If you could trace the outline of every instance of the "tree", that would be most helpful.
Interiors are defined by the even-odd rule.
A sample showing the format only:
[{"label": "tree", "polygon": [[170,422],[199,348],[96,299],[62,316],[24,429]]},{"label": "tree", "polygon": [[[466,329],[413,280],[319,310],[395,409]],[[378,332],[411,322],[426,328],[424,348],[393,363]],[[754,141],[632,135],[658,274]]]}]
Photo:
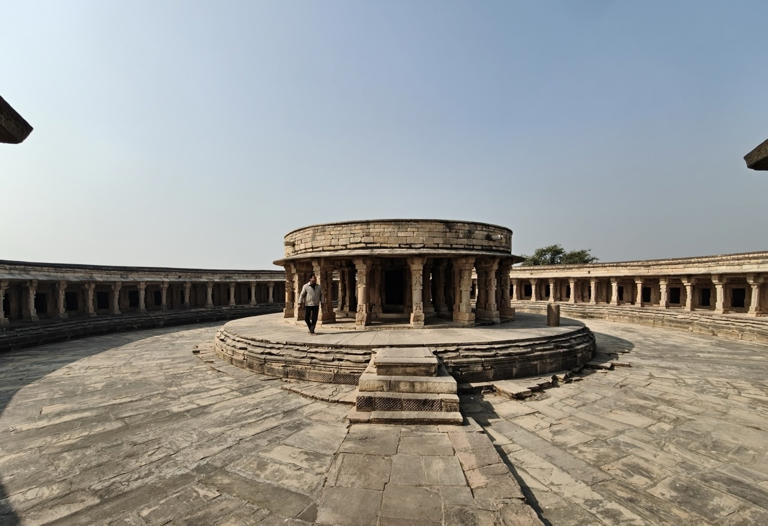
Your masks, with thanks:
[{"label": "tree", "polygon": [[528,266],[566,264],[587,264],[597,262],[598,258],[592,255],[590,249],[567,251],[559,244],[556,244],[536,249],[532,256],[523,256],[527,259],[521,264]]}]

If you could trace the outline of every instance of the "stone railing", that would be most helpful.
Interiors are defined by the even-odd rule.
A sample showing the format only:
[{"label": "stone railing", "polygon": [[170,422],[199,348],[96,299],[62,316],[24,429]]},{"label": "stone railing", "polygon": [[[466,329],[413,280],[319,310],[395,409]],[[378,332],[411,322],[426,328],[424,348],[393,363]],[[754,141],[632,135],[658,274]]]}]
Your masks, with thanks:
[{"label": "stone railing", "polygon": [[0,260],[0,350],[98,333],[231,318],[281,310],[285,293],[285,276],[283,270],[213,270],[39,263]]},{"label": "stone railing", "polygon": [[561,303],[563,314],[581,317],[595,317],[673,327],[734,338],[768,342],[768,252],[749,253],[700,257],[576,265],[530,266],[513,267],[510,273],[512,306],[519,309],[541,312],[549,301]]}]

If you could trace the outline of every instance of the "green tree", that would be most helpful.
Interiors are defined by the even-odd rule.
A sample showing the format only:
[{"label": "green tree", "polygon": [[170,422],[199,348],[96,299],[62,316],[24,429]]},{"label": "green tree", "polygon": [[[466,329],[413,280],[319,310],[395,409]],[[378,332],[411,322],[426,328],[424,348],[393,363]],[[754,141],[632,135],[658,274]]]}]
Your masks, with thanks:
[{"label": "green tree", "polygon": [[524,256],[526,259],[522,264],[526,266],[567,264],[588,264],[598,261],[598,258],[592,255],[590,249],[567,251],[559,244],[556,244],[536,249],[532,256]]}]

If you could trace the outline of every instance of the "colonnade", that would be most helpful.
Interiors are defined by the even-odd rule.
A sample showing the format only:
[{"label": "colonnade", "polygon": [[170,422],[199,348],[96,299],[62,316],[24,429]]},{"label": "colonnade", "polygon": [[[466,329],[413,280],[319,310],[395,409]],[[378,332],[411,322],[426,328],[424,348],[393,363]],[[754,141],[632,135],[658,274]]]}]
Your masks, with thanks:
[{"label": "colonnade", "polygon": [[[436,257],[414,255],[403,257],[358,257],[347,259],[322,258],[286,262],[286,290],[284,317],[303,320],[303,307],[296,302],[302,288],[313,272],[323,290],[323,302],[320,307],[319,322],[334,323],[337,317],[354,317],[356,328],[363,328],[373,323],[407,316],[411,327],[423,327],[428,319],[437,317],[449,319],[460,325],[472,325],[477,321],[495,323],[513,317],[514,313],[510,305],[509,271],[511,266],[511,258],[454,256],[450,257]],[[480,293],[473,311],[471,296],[473,269],[480,280]],[[337,299],[335,310],[332,303],[335,295]]]},{"label": "colonnade", "polygon": [[283,284],[282,280],[260,281],[224,281],[208,280],[204,281],[180,280],[137,281],[133,280],[47,280],[35,279],[17,280],[5,279],[0,281],[0,326],[8,326],[18,321],[37,321],[43,318],[65,319],[72,316],[120,315],[125,312],[145,313],[149,311],[162,311],[201,308],[230,307],[274,303]]},{"label": "colonnade", "polygon": [[[637,307],[653,307],[663,309],[678,308],[684,311],[707,310],[718,314],[731,313],[743,313],[753,316],[765,314],[768,309],[768,273],[731,273],[687,275],[580,277],[567,276],[559,277],[511,277],[511,298],[513,302],[526,301],[562,302],[572,304],[583,303],[592,305],[605,304],[613,306],[630,305]],[[514,274],[524,273],[516,270]]]}]

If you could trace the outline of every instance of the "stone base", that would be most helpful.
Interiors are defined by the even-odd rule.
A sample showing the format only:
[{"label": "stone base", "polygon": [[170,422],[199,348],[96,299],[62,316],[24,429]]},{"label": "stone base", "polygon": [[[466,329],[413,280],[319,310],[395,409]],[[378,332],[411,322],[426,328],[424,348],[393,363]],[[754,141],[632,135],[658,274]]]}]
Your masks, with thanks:
[{"label": "stone base", "polygon": [[399,411],[377,411],[363,412],[354,408],[346,415],[351,424],[360,423],[403,424],[463,425],[463,417],[460,412]]}]

